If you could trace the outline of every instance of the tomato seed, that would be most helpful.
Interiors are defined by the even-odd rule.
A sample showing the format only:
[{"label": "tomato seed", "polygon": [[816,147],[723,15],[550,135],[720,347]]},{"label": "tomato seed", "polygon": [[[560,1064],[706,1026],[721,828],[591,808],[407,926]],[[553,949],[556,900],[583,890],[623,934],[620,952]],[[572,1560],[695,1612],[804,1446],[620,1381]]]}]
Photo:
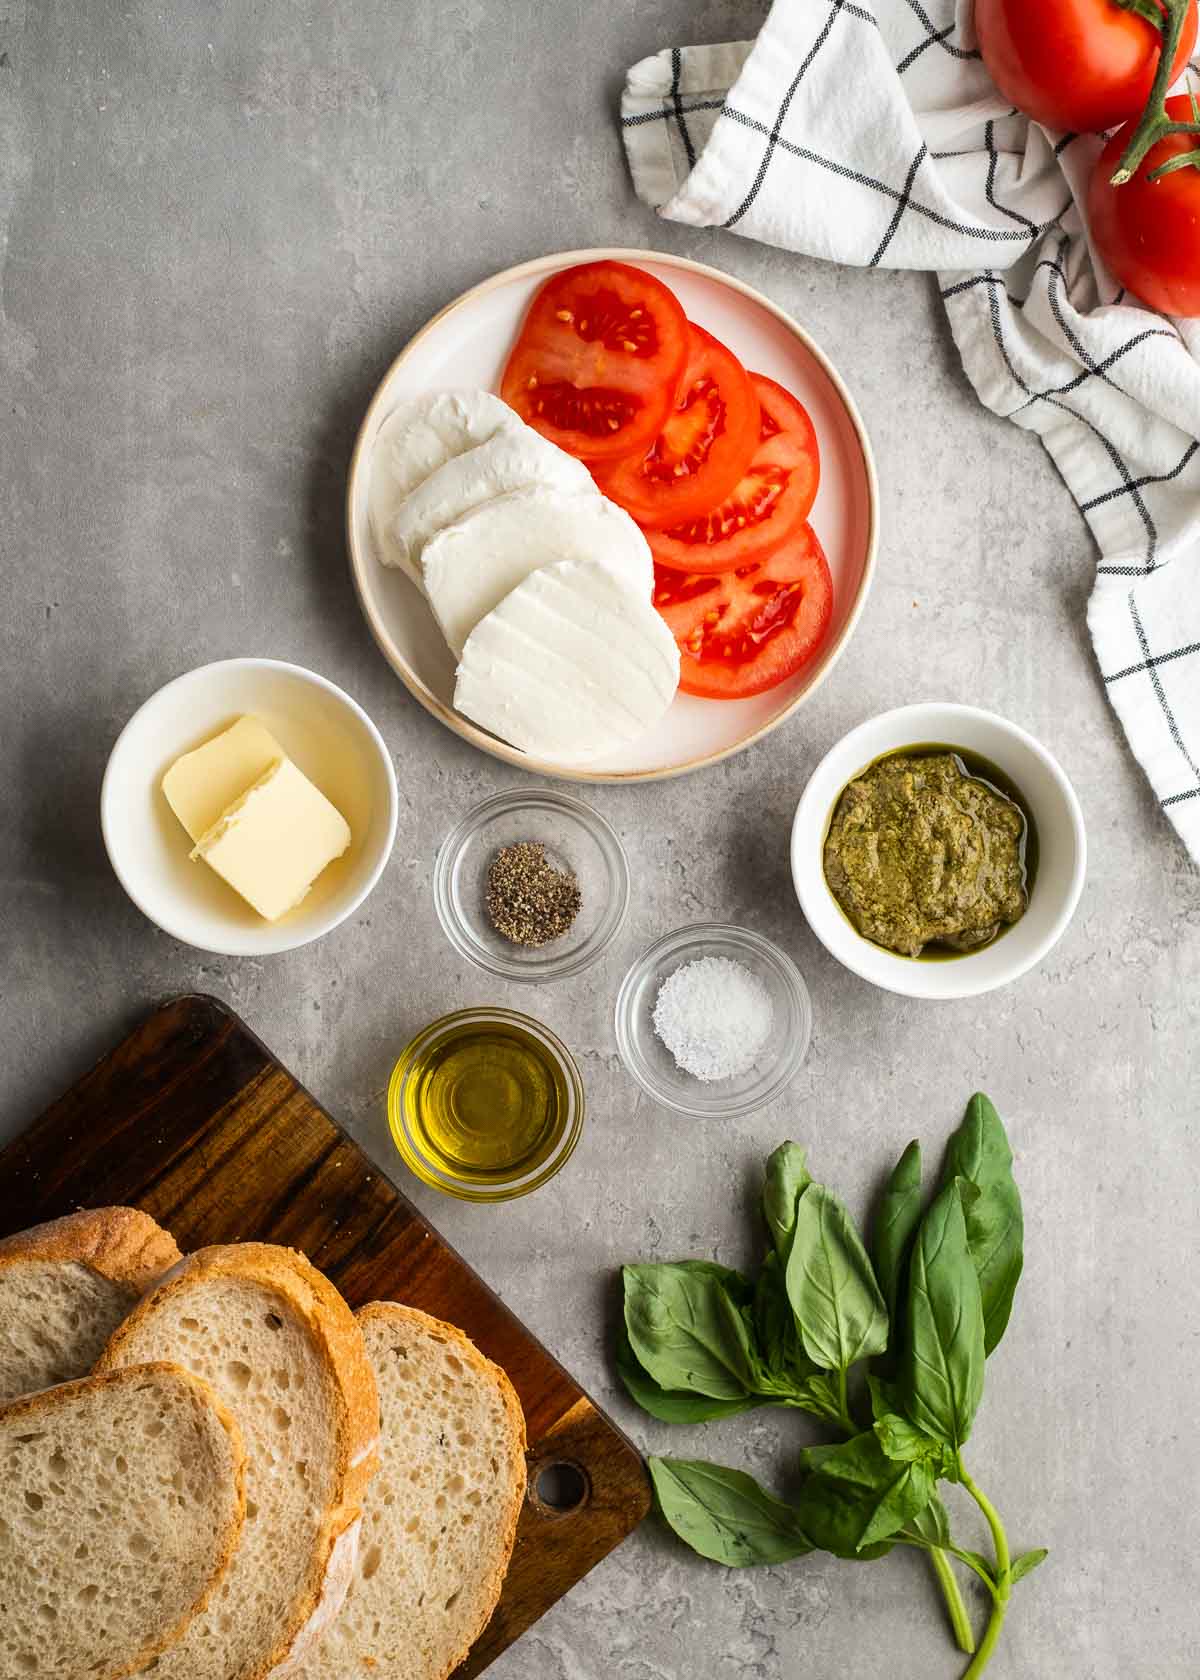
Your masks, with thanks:
[{"label": "tomato seed", "polygon": [[566,309],[559,309],[556,313],[556,318],[560,321],[570,324],[573,320],[573,315],[571,311]]}]

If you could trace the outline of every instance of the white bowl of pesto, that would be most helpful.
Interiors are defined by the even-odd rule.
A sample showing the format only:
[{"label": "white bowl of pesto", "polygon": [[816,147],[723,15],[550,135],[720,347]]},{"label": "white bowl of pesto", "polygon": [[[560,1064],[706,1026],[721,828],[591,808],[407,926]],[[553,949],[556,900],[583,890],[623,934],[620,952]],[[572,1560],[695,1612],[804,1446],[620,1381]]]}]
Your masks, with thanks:
[{"label": "white bowl of pesto", "polygon": [[[886,990],[917,998],[952,999],[976,996],[1011,982],[1041,961],[1063,934],[1077,906],[1086,874],[1086,837],[1079,800],[1054,756],[1022,728],[997,715],[971,706],[929,701],[892,710],[859,725],[832,748],[814,771],[798,804],[792,828],[791,859],[794,884],[805,919],[827,950],[852,972]],[[938,939],[926,944],[919,955],[902,954],[860,931],[865,900],[843,906],[829,878],[826,845],[835,823],[844,792],[878,764],[900,753],[922,758],[952,754],[968,780],[986,785],[982,800],[998,799],[1016,805],[1025,820],[1020,839],[1022,904],[1021,913],[974,949],[953,950]],[[946,844],[923,831],[916,844],[934,848],[934,874],[946,867]],[[895,829],[880,843],[898,845]],[[909,902],[907,879],[898,896]]]}]

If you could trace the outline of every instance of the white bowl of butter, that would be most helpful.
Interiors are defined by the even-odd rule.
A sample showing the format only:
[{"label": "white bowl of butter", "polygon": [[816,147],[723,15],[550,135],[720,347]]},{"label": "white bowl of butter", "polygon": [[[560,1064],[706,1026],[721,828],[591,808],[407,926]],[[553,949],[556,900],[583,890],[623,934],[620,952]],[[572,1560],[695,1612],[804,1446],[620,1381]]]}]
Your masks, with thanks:
[{"label": "white bowl of butter", "polygon": [[101,832],[116,875],[137,907],[167,933],[198,948],[226,955],[260,956],[291,949],[321,937],[354,912],[377,883],[394,845],[398,802],[392,759],[374,723],[348,694],[318,674],[289,663],[241,657],[207,665],[174,679],[148,699],[124,728],[110,756],[101,791]]}]

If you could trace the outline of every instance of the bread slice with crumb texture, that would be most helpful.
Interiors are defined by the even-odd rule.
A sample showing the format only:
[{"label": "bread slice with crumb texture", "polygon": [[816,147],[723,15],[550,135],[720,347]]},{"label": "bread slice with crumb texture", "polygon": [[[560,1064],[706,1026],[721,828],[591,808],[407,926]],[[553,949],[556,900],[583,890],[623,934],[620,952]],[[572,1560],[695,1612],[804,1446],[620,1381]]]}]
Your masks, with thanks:
[{"label": "bread slice with crumb texture", "polygon": [[504,1371],[486,1359],[460,1330],[409,1306],[376,1302],[358,1314],[378,1384],[382,1410],[381,1469],[367,1493],[358,1565],[342,1612],[303,1671],[303,1680],[361,1680],[368,1674],[387,1680],[447,1680],[486,1626],[500,1596],[526,1488],[525,1425],[519,1401]]},{"label": "bread slice with crumb texture", "polygon": [[142,1294],[182,1257],[173,1237],[146,1214],[130,1207],[106,1207],[73,1213],[0,1241],[0,1402],[89,1374],[115,1329]]},{"label": "bread slice with crumb texture", "polygon": [[208,1385],[171,1364],[149,1364],[60,1385],[0,1408],[0,1674],[11,1680],[120,1680],[171,1648],[206,1602],[234,1556],[244,1516],[244,1454],[239,1426]]},{"label": "bread slice with crumb texture", "polygon": [[249,1243],[200,1249],[176,1266],[121,1324],[100,1361],[100,1370],[169,1357],[210,1382],[240,1423],[246,1446],[246,1523],[230,1569],[205,1610],[155,1665],[155,1680],[264,1680],[290,1673],[336,1613],[353,1573],[365,1489],[375,1468],[379,1423],[378,1395],[360,1328],[339,1293],[299,1252],[272,1245]]}]

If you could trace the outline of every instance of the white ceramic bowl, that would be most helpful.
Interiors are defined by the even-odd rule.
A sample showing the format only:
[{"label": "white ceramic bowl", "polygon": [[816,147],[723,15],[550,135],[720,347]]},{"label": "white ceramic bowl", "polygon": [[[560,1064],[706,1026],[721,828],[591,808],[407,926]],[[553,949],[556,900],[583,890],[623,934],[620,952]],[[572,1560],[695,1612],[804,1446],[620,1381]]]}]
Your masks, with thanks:
[{"label": "white ceramic bowl", "polygon": [[[239,658],[206,665],[172,680],[148,699],[124,728],[111,753],[101,790],[101,826],[108,855],[120,882],[139,909],[167,933],[198,948],[226,955],[263,955],[295,948],[324,935],[356,910],[377,882],[393,848],[397,821],[397,788],[391,757],[375,725],[348,694],[318,674],[292,664],[267,659]],[[190,860],[191,841],[166,802],[160,783],[171,762],[248,713],[260,719],[298,765],[342,811],[354,835],[348,852],[323,871],[302,903],[277,923],[266,922],[208,867]]]},{"label": "white ceramic bowl", "polygon": [[[1061,937],[1078,903],[1086,872],[1086,840],[1082,813],[1073,788],[1056,760],[1029,733],[999,716],[971,706],[923,702],[894,710],[867,721],[840,740],[817,766],[800,799],[793,824],[791,847],[792,874],[803,913],[822,944],[847,968],[879,987],[911,997],[948,999],[976,996],[1012,981],[1039,962]],[[1028,804],[1037,833],[1038,861],[1028,909],[1018,922],[982,950],[940,962],[909,959],[883,949],[859,934],[841,910],[826,882],[823,867],[824,840],[839,795],[850,780],[881,755],[911,745],[934,742],[960,747],[991,761],[1012,780]]]}]

